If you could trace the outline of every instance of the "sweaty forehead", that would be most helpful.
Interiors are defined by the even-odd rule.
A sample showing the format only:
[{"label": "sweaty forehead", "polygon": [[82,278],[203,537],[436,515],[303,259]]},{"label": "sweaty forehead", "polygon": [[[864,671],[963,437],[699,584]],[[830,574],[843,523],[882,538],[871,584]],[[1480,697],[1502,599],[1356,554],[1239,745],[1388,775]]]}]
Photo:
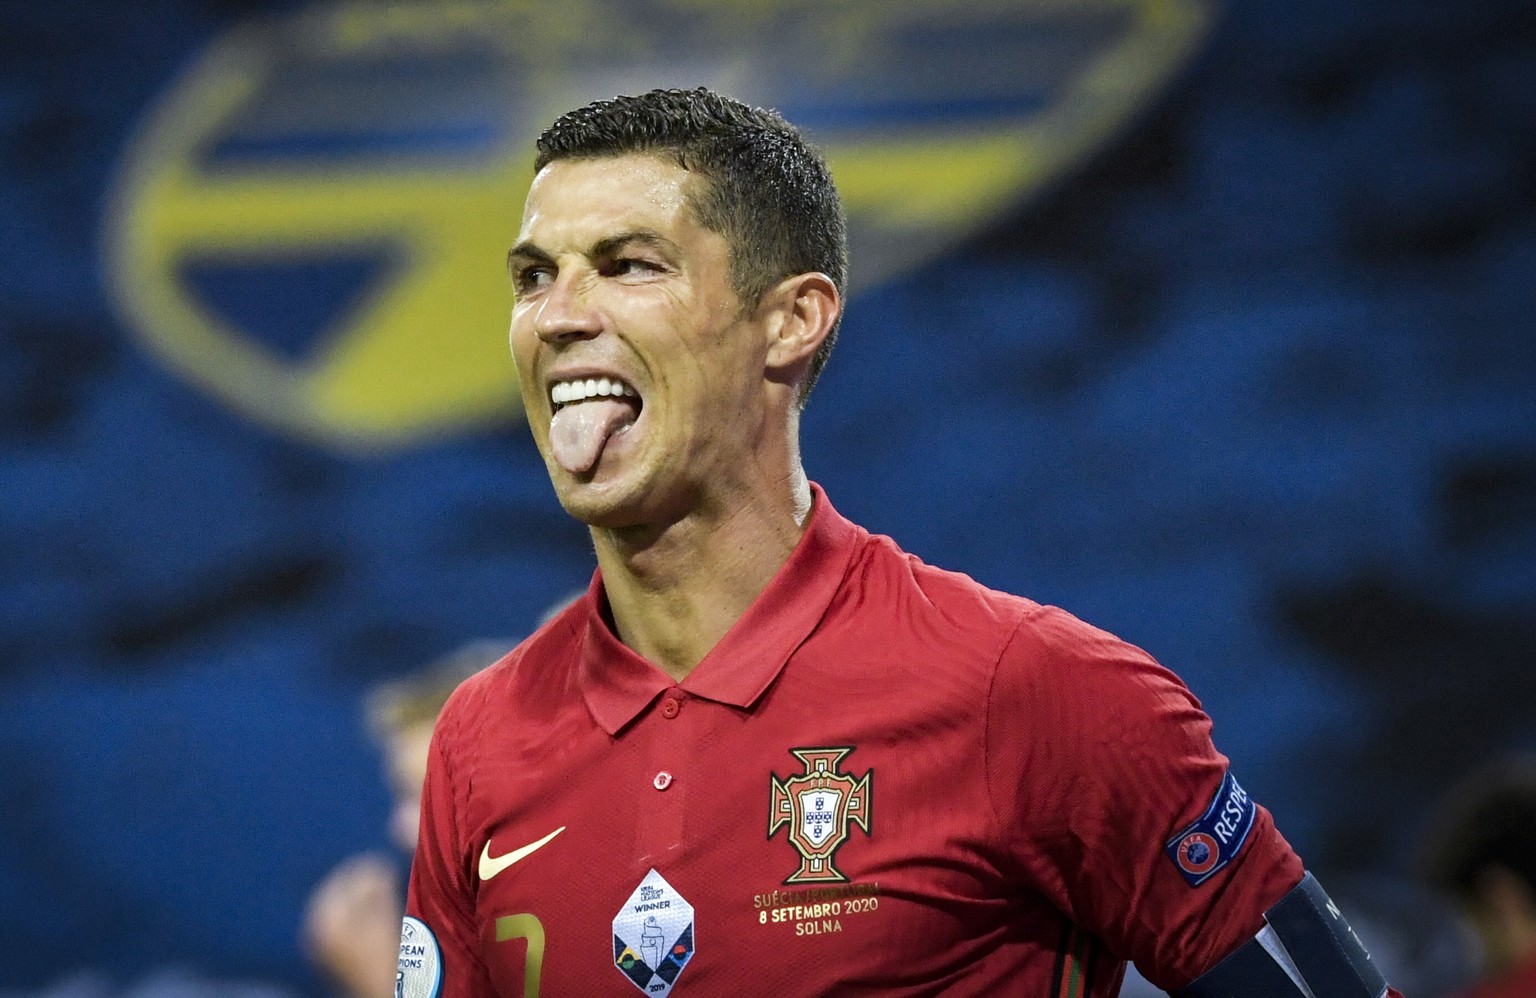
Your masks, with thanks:
[{"label": "sweaty forehead", "polygon": [[680,237],[696,226],[688,209],[688,194],[697,178],[675,162],[653,155],[629,155],[603,158],[560,160],[547,165],[533,180],[525,205],[519,241],[533,244],[549,252],[587,246],[616,232],[648,229]]}]

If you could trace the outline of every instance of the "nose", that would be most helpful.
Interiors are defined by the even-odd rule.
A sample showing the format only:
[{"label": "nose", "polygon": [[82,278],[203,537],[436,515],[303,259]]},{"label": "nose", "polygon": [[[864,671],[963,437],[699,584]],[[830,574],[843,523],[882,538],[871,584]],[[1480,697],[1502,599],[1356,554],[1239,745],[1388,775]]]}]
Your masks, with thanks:
[{"label": "nose", "polygon": [[543,293],[536,309],[534,320],[534,332],[544,342],[554,344],[586,339],[596,336],[602,327],[601,313],[595,308],[587,295],[579,272],[562,271]]}]

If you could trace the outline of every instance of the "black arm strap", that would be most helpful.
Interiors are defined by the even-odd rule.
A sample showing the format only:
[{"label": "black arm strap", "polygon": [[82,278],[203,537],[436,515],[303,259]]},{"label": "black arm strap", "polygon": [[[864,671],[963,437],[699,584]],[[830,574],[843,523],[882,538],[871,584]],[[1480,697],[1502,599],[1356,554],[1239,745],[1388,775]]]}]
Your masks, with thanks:
[{"label": "black arm strap", "polygon": [[1222,962],[1188,986],[1173,993],[1174,998],[1381,998],[1388,985],[1354,932],[1311,873],[1266,913],[1266,927]]}]

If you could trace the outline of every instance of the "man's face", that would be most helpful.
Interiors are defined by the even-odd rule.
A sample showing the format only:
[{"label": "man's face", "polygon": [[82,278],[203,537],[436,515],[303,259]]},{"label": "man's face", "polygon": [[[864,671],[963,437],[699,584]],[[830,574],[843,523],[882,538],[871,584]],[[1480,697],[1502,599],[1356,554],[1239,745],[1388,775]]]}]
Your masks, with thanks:
[{"label": "man's face", "polygon": [[719,493],[741,484],[764,425],[763,380],[768,341],[756,319],[745,315],[731,281],[729,246],[724,237],[699,225],[688,206],[688,194],[702,181],[672,161],[649,154],[554,162],[539,173],[530,189],[519,239],[508,258],[516,298],[509,332],[529,424],[561,502],[572,515],[594,526],[615,528],[673,522]]}]

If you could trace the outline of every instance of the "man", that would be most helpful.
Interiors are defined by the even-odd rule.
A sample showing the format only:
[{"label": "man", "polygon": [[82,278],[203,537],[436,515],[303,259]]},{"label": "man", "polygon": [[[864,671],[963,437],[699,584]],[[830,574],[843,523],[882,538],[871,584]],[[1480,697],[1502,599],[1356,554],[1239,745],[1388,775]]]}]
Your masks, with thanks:
[{"label": "man", "polygon": [[1447,796],[1424,858],[1429,880],[1462,906],[1480,942],[1484,976],[1480,984],[1464,993],[1463,998],[1529,998],[1536,993],[1536,758],[1516,756],[1498,761],[1471,775]]},{"label": "man", "polygon": [[1377,998],[1388,990],[1336,912],[1209,742],[1209,722],[1187,690],[1143,653],[1065,614],[927,566],[841,517],[800,467],[798,415],[829,353],[842,307],[846,251],[844,215],[824,162],[781,117],[696,89],[600,102],[562,116],[544,133],[510,269],[516,297],[510,332],[530,427],[562,506],[590,527],[599,566],[586,597],[454,694],[435,732],[396,990],[409,996],[644,995],[1114,995],[1130,957],[1157,985],[1191,995]]}]

